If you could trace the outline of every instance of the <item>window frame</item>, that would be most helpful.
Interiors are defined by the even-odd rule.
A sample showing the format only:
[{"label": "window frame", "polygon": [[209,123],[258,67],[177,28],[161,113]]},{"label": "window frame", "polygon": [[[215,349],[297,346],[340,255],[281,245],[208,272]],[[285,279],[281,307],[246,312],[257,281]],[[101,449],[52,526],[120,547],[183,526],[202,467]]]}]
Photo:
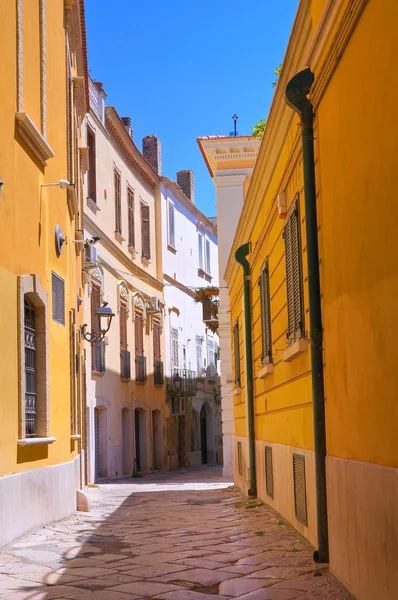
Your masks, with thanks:
[{"label": "window frame", "polygon": [[[150,209],[149,205],[141,201],[141,255],[144,259],[149,261],[151,257],[151,246],[150,223]],[[144,231],[147,227],[147,249],[144,243],[145,238]],[[147,211],[147,217],[143,216],[145,211]]]},{"label": "window frame", "polygon": [[[305,325],[304,304],[303,283],[302,252],[299,193],[297,193],[285,221],[283,234],[285,249],[285,266],[287,309],[287,328],[286,337],[289,346],[301,339],[305,337]],[[294,250],[296,251],[297,260],[293,257]]]},{"label": "window frame", "polygon": [[211,253],[210,240],[206,235],[204,238],[204,254],[205,270],[206,274],[211,275]]},{"label": "window frame", "polygon": [[135,249],[135,194],[133,188],[127,184],[127,197],[128,219],[128,247]]},{"label": "window frame", "polygon": [[[87,197],[95,203],[97,203],[96,176],[96,136],[94,130],[87,123],[87,137],[88,159],[87,187]],[[92,140],[93,149],[91,147],[90,140]]]},{"label": "window frame", "polygon": [[115,233],[122,234],[122,227],[121,204],[121,172],[114,166],[114,191],[115,213]]},{"label": "window frame", "polygon": [[[168,200],[167,216],[168,230],[167,232],[168,236],[168,246],[175,250],[176,249],[175,222],[175,207],[174,203]],[[170,218],[173,214],[172,219]]]},{"label": "window frame", "polygon": [[[258,282],[259,291],[260,311],[261,334],[262,348],[261,362],[263,366],[273,363],[272,344],[271,308],[270,291],[269,262],[269,257],[266,257]],[[267,337],[268,339],[268,348],[267,345]]]},{"label": "window frame", "polygon": [[203,246],[203,237],[204,237],[202,232],[198,231],[198,254],[199,260],[198,265],[199,263],[199,269],[204,272],[204,265]]}]

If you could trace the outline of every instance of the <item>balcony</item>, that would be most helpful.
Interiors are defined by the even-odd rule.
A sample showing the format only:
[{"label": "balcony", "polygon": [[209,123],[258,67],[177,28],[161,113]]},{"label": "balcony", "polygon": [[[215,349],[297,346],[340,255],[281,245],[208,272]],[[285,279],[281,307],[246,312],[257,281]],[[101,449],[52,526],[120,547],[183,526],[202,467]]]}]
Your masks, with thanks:
[{"label": "balcony", "polygon": [[161,361],[156,361],[155,359],[154,364],[154,384],[159,386],[163,385],[164,381],[164,375],[163,362]]},{"label": "balcony", "polygon": [[131,367],[130,352],[122,348],[121,353],[121,378],[124,380],[130,380],[131,376]]},{"label": "balcony", "polygon": [[105,373],[105,341],[101,341],[96,343],[92,344],[92,371],[98,373]]},{"label": "balcony", "polygon": [[213,300],[209,298],[204,297],[202,301],[203,315],[203,321],[210,330],[215,334],[218,330],[218,308],[219,304],[218,300]]},{"label": "balcony", "polygon": [[175,396],[192,396],[196,395],[197,391],[197,383],[196,372],[185,369],[172,369],[170,376],[167,379],[167,389],[170,395]]},{"label": "balcony", "polygon": [[105,120],[104,115],[104,104],[105,96],[100,84],[96,84],[89,76],[89,101],[91,110],[92,110],[104,125]]},{"label": "balcony", "polygon": [[146,357],[141,355],[137,355],[135,359],[136,372],[136,376],[135,378],[136,382],[142,383],[146,383],[147,379],[146,361]]}]

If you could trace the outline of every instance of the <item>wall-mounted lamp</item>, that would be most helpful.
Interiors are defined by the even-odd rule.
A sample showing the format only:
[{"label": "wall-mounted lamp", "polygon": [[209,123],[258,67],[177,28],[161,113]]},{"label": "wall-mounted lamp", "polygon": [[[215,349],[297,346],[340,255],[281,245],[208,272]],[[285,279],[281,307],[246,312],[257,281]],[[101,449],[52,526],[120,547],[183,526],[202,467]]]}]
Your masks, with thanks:
[{"label": "wall-mounted lamp", "polygon": [[72,240],[72,243],[76,243],[76,244],[80,243],[84,245],[84,247],[86,247],[91,246],[95,244],[99,241],[101,240],[101,238],[97,236],[91,236],[93,237],[89,237],[85,240]]},{"label": "wall-mounted lamp", "polygon": [[[104,301],[102,306],[96,310],[96,315],[98,316],[100,325],[100,331],[92,331],[91,333],[87,331],[87,324],[81,325],[81,331],[83,338],[91,344],[93,344],[102,341],[109,330],[111,325],[112,319],[115,315],[112,311],[112,309],[108,306],[108,302]],[[101,320],[104,319],[106,324],[104,328],[101,328]]]},{"label": "wall-mounted lamp", "polygon": [[69,181],[65,179],[61,179],[59,182],[55,183],[47,183],[41,184],[41,188],[44,187],[60,187],[60,189],[66,189],[71,185]]}]

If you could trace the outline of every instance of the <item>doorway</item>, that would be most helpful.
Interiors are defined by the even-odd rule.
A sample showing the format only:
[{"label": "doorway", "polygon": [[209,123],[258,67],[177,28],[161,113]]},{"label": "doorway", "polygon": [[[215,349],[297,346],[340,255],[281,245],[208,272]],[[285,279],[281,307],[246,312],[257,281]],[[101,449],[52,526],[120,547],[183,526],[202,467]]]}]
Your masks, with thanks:
[{"label": "doorway", "polygon": [[200,416],[200,428],[201,444],[202,460],[202,464],[207,464],[207,418],[205,406],[204,404],[201,409]]},{"label": "doorway", "polygon": [[107,429],[107,410],[102,407],[94,407],[94,443],[95,465],[95,480],[108,476],[108,452]]},{"label": "doorway", "polygon": [[161,431],[161,412],[158,410],[152,410],[152,431],[153,457],[152,455],[153,463],[153,469],[162,469],[162,454]]},{"label": "doorway", "polygon": [[130,412],[128,408],[124,408],[122,411],[122,448],[123,470],[123,475],[131,475],[130,452]]},{"label": "doorway", "polygon": [[142,471],[141,470],[141,454],[140,450],[141,446],[140,439],[140,419],[139,410],[135,410],[135,470],[138,472]]},{"label": "doorway", "polygon": [[146,411],[142,409],[135,409],[134,414],[135,454],[135,469],[137,472],[146,471],[147,467],[147,428]]}]

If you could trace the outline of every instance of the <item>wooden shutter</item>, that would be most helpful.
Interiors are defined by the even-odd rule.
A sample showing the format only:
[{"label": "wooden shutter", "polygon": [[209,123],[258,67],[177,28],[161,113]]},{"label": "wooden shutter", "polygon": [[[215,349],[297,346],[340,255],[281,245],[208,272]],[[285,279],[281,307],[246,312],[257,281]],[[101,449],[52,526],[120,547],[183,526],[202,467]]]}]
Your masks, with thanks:
[{"label": "wooden shutter", "polygon": [[269,497],[274,498],[273,470],[272,447],[266,446],[265,449],[265,470],[266,488],[266,492]]},{"label": "wooden shutter", "polygon": [[175,245],[175,209],[173,204],[169,202],[169,245],[173,247],[174,249]]},{"label": "wooden shutter", "polygon": [[235,383],[236,387],[240,387],[241,382],[240,381],[240,353],[239,330],[239,324],[238,319],[235,323],[233,331],[234,349],[234,356],[235,378]]},{"label": "wooden shutter", "polygon": [[52,273],[52,316],[53,320],[65,326],[65,283],[63,279],[53,272]]},{"label": "wooden shutter", "polygon": [[89,127],[87,129],[87,143],[89,156],[88,157],[89,166],[88,179],[88,197],[96,203],[96,156],[95,139],[95,135]]},{"label": "wooden shutter", "polygon": [[115,231],[121,234],[121,179],[120,174],[115,168],[114,173],[114,183],[115,205]]},{"label": "wooden shutter", "polygon": [[141,222],[142,238],[142,256],[149,260],[150,258],[150,233],[149,210],[149,206],[143,205],[142,203],[141,208],[141,218],[142,224]]},{"label": "wooden shutter", "polygon": [[306,489],[305,466],[305,457],[297,454],[293,454],[293,473],[294,493],[295,515],[300,522],[307,526],[307,512]]},{"label": "wooden shutter", "polygon": [[128,246],[134,248],[135,246],[135,234],[134,211],[134,191],[129,187],[127,191],[128,195]]},{"label": "wooden shutter", "polygon": [[284,231],[286,270],[287,305],[288,317],[288,324],[287,337],[289,345],[304,336],[304,325],[303,302],[302,279],[301,247],[299,209],[299,201],[297,197],[294,203],[291,211],[286,221]]},{"label": "wooden shutter", "polygon": [[144,352],[143,335],[143,326],[144,328],[143,317],[141,313],[137,313],[135,317],[135,346],[136,356],[143,356]]},{"label": "wooden shutter", "polygon": [[127,350],[127,308],[126,304],[122,301],[120,308],[120,342],[121,350]]},{"label": "wooden shutter", "polygon": [[160,361],[161,359],[161,337],[160,325],[158,322],[154,322],[153,325],[153,345],[154,357],[154,361]]},{"label": "wooden shutter", "polygon": [[101,298],[100,287],[94,284],[93,283],[91,294],[91,325],[92,331],[96,333],[100,331],[100,327],[99,318],[96,312],[100,306]]},{"label": "wooden shutter", "polygon": [[270,303],[269,273],[268,260],[267,257],[265,265],[259,279],[260,305],[261,328],[262,344],[262,364],[264,365],[272,362],[272,347],[271,326]]}]

